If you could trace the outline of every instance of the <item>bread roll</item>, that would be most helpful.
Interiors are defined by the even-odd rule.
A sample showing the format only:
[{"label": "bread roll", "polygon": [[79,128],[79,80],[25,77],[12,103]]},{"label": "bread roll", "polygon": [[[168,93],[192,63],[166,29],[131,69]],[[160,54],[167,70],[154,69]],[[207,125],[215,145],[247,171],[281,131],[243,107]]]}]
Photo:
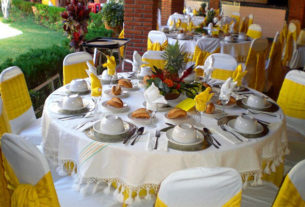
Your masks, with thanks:
[{"label": "bread roll", "polygon": [[[236,103],[236,99],[235,98],[231,96],[229,102],[225,105],[231,105]],[[217,102],[215,102],[219,105],[222,105],[221,100],[217,100]]]},{"label": "bread roll", "polygon": [[150,117],[150,115],[149,110],[148,112],[145,108],[141,108],[139,109],[138,109],[132,113],[132,117],[137,118],[149,119]]},{"label": "bread roll", "polygon": [[187,112],[183,110],[178,108],[173,108],[175,109],[172,109],[168,112],[167,117],[171,119],[173,119],[185,117],[187,116]]},{"label": "bread roll", "polygon": [[122,108],[123,106],[123,101],[119,98],[115,97],[111,99],[112,100],[107,101],[107,104],[113,107],[118,108]]},{"label": "bread roll", "polygon": [[213,103],[209,103],[206,108],[206,111],[204,111],[208,114],[210,114],[214,113],[215,109],[215,105]]},{"label": "bread roll", "polygon": [[121,87],[119,86],[113,86],[111,90],[112,94],[117,96],[118,95],[122,94],[121,93]]},{"label": "bread roll", "polygon": [[126,79],[121,79],[118,81],[118,85],[126,88],[132,88],[132,84],[130,80]]}]

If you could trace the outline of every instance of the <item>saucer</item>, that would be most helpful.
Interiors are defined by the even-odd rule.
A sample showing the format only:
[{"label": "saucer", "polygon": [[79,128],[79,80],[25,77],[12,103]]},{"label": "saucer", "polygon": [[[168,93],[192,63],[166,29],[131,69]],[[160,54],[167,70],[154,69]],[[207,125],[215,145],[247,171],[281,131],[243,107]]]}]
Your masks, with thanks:
[{"label": "saucer", "polygon": [[128,118],[134,122],[138,124],[145,125],[150,125],[154,122],[155,118],[150,116],[150,117],[149,119],[139,118],[132,117],[132,112],[128,114]]},{"label": "saucer", "polygon": [[108,133],[110,132],[106,130],[108,129],[102,129],[100,128],[100,124],[101,120],[97,121],[93,126],[93,130],[98,133],[104,135],[121,135],[125,134],[130,130],[130,126],[128,122],[123,121],[124,129],[124,131],[123,132],[115,133]]},{"label": "saucer", "polygon": [[113,98],[113,97],[124,98],[128,97],[128,92],[126,91],[122,91],[120,95],[116,95],[112,94],[111,89],[108,89],[104,91],[105,94],[110,97]]},{"label": "saucer", "polygon": [[190,117],[187,113],[187,116],[179,118],[175,118],[175,119],[168,118],[168,113],[165,113],[164,115],[166,122],[168,122],[172,124],[177,124],[184,123],[182,122],[188,123],[190,119]]},{"label": "saucer", "polygon": [[234,108],[232,107],[236,106],[236,100],[234,103],[223,105],[225,106],[215,103],[215,107],[219,108],[217,109],[222,109],[223,107],[226,108]]},{"label": "saucer", "polygon": [[250,108],[258,110],[261,110],[270,108],[272,105],[268,100],[266,104],[264,107],[257,107],[249,106],[247,103],[247,98],[244,98],[240,101],[242,101],[242,105],[243,104]]},{"label": "saucer", "polygon": [[83,107],[82,107],[78,109],[63,109],[63,106],[62,108],[63,100],[51,103],[51,110],[56,113],[63,114],[71,115],[74,114],[80,114],[85,113],[94,109],[95,105],[91,100],[83,99]]},{"label": "saucer", "polygon": [[[227,124],[228,126],[237,132],[243,134],[245,134],[245,132],[242,132],[237,129],[234,127],[236,119],[232,119],[228,121]],[[264,127],[258,122],[257,124],[257,128],[256,132],[252,133],[248,133],[250,132],[246,133],[247,134],[256,135],[262,133],[264,131]]]},{"label": "saucer", "polygon": [[[164,112],[169,110],[172,109],[172,108],[173,107],[168,104],[166,104],[166,105],[162,107],[163,106],[158,106],[157,109],[158,112]],[[145,102],[144,100],[143,105],[146,109],[146,101]]]},{"label": "saucer", "polygon": [[88,87],[87,90],[77,91],[70,91],[70,85],[69,84],[65,86],[66,91],[70,94],[75,94],[84,95],[90,93],[90,89]]},{"label": "saucer", "polygon": [[102,102],[102,106],[109,110],[110,111],[114,113],[122,113],[128,111],[129,109],[128,105],[125,103],[124,103],[122,108],[117,108],[107,104],[107,101],[103,101],[105,102]]}]

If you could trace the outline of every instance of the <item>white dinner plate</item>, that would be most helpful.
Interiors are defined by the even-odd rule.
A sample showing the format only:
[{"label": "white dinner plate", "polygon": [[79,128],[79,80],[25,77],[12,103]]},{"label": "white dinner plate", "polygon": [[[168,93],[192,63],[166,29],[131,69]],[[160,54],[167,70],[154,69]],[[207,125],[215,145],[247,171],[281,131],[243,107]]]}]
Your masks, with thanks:
[{"label": "white dinner plate", "polygon": [[267,109],[271,107],[272,105],[272,103],[267,100],[267,102],[265,106],[263,107],[257,107],[249,106],[247,103],[247,98],[243,98],[242,100],[242,104],[243,104],[249,107],[250,108],[256,109],[259,110]]},{"label": "white dinner plate", "polygon": [[122,91],[120,95],[116,95],[112,94],[111,89],[108,89],[103,92],[109,97],[114,98],[112,97],[124,98],[128,97],[128,92],[126,91]]},{"label": "white dinner plate", "polygon": [[51,110],[56,113],[63,114],[78,114],[85,113],[94,109],[95,105],[92,100],[83,99],[83,107],[82,107],[78,109],[64,109],[62,106],[63,102],[62,100],[51,103]]},{"label": "white dinner plate", "polygon": [[249,133],[242,132],[239,130],[235,128],[235,123],[236,119],[232,119],[227,122],[227,126],[228,126],[235,131],[242,134],[249,134],[254,135],[262,133],[264,130],[263,126],[258,122],[257,123],[257,128],[256,132],[252,133],[247,132]]},{"label": "white dinner plate", "polygon": [[105,102],[102,102],[102,106],[109,110],[110,111],[114,113],[122,113],[128,111],[129,109],[128,105],[125,103],[124,103],[122,108],[117,108],[107,104],[107,101],[103,101]]}]

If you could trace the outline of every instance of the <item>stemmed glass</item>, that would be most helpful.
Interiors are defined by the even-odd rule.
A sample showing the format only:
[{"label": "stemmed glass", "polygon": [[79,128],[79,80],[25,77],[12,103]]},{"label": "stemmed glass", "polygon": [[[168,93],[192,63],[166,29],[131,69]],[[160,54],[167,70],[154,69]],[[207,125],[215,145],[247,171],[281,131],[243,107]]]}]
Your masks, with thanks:
[{"label": "stemmed glass", "polygon": [[229,96],[219,96],[219,101],[220,99],[222,106],[222,110],[224,114],[224,110],[226,104],[227,105],[228,104],[230,99],[229,100]]}]

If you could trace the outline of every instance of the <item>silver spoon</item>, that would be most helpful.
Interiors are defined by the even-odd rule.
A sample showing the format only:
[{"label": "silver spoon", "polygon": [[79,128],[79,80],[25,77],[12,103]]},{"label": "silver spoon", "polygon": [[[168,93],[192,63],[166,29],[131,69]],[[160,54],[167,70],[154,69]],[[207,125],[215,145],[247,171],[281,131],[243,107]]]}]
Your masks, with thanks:
[{"label": "silver spoon", "polygon": [[137,131],[137,132],[134,139],[131,144],[132,145],[134,145],[138,137],[143,134],[144,130],[144,127],[140,127]]}]

